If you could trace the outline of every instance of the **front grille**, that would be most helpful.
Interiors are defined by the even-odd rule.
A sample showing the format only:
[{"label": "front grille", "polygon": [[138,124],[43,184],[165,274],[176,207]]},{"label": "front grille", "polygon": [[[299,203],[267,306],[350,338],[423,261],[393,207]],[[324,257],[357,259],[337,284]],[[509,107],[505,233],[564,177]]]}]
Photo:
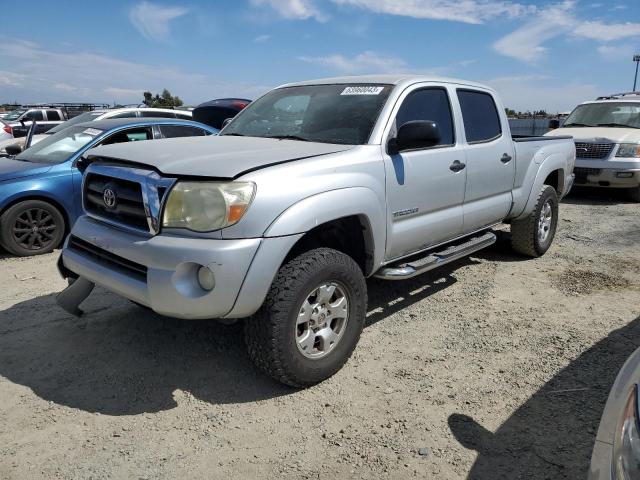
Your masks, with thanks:
[{"label": "front grille", "polygon": [[68,248],[71,250],[107,267],[137,279],[138,280],[146,283],[147,273],[147,267],[114,254],[72,235],[69,239]]},{"label": "front grille", "polygon": [[576,158],[583,158],[600,159],[607,158],[610,154],[615,144],[607,143],[597,143],[575,142],[576,152]]},{"label": "front grille", "polygon": [[[87,172],[84,184],[84,206],[88,213],[115,222],[138,229],[149,231],[148,223],[143,200],[141,183],[114,177],[105,176],[95,173]],[[108,189],[115,193],[115,205],[110,208],[105,202],[105,191]]]}]

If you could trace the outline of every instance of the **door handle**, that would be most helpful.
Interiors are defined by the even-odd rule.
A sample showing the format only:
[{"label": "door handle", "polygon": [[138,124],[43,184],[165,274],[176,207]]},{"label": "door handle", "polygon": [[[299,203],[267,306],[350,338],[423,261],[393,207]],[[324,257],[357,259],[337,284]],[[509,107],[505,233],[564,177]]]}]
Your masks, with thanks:
[{"label": "door handle", "polygon": [[462,170],[466,167],[466,164],[459,161],[460,160],[455,160],[450,166],[449,168],[454,172],[458,172]]},{"label": "door handle", "polygon": [[512,159],[512,156],[511,156],[506,153],[504,153],[500,160],[501,162],[505,164],[509,163]]}]

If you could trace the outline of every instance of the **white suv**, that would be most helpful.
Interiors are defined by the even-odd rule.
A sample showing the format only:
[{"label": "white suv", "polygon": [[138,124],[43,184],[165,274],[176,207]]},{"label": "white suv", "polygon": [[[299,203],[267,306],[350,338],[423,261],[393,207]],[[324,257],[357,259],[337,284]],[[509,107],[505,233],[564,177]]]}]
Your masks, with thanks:
[{"label": "white suv", "polygon": [[634,201],[640,202],[640,92],[632,92],[600,97],[594,101],[586,102],[576,107],[566,120],[562,128],[551,131],[546,135],[570,135],[574,137],[576,148],[575,185],[608,188],[626,188]]}]

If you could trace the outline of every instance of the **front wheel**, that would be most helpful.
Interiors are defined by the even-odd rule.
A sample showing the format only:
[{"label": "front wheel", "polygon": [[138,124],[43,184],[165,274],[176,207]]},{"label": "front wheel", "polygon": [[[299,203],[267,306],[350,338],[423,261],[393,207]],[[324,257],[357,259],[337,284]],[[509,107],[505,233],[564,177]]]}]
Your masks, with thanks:
[{"label": "front wheel", "polygon": [[6,210],[0,219],[0,242],[7,251],[18,256],[28,256],[49,253],[61,243],[64,237],[65,227],[64,217],[56,207],[44,201],[38,200],[26,200],[12,206]]},{"label": "front wheel", "polygon": [[548,185],[543,185],[538,195],[535,207],[531,213],[523,219],[515,220],[511,223],[512,247],[515,251],[524,255],[532,257],[540,257],[549,249],[553,241],[557,227],[558,217],[558,198],[556,190],[552,187]]},{"label": "front wheel", "polygon": [[255,317],[245,321],[245,338],[250,356],[258,368],[282,383],[296,387],[307,387],[325,380],[337,372],[350,357],[359,339],[364,324],[367,302],[366,284],[362,271],[352,258],[338,251],[326,248],[319,248],[304,253],[290,260],[281,267],[271,287],[264,304]]}]

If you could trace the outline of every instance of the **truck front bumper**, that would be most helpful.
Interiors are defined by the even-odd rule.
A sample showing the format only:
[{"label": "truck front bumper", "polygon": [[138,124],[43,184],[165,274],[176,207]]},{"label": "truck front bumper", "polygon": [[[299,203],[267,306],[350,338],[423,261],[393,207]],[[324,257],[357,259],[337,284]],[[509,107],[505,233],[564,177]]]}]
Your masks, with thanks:
[{"label": "truck front bumper", "polygon": [[[187,319],[221,318],[227,316],[249,316],[258,309],[280,264],[288,250],[280,255],[275,253],[296,242],[298,236],[228,240],[205,238],[189,238],[160,235],[147,237],[119,230],[83,216],[77,221],[65,243],[61,256],[61,272],[65,277],[72,273],[164,315]],[[203,287],[198,278],[198,271],[204,267],[212,272],[215,285],[211,289]],[[255,273],[250,281],[244,282],[260,251],[258,265],[253,265]],[[276,268],[266,276],[263,269]],[[239,311],[242,315],[233,315],[232,311]]]},{"label": "truck front bumper", "polygon": [[575,181],[575,185],[582,186],[588,186],[618,188],[631,188],[640,186],[640,163],[637,159],[625,160],[620,159],[614,160],[599,160],[577,159],[574,171],[576,177]]}]

